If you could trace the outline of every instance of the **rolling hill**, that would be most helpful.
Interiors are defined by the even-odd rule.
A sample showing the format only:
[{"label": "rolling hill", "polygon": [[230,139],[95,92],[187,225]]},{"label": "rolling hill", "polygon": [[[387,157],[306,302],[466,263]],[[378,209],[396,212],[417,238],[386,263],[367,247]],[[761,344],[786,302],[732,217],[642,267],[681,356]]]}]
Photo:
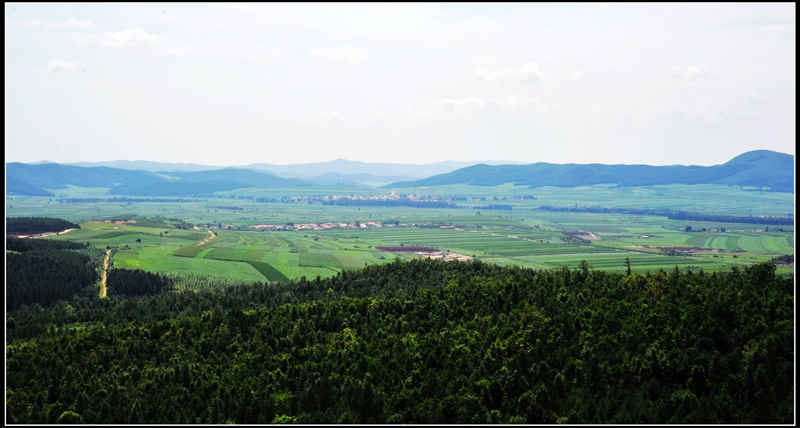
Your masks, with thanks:
[{"label": "rolling hill", "polygon": [[250,187],[271,188],[303,187],[311,184],[301,180],[284,178],[260,171],[229,168],[213,171],[159,173],[106,167],[82,167],[50,163],[33,165],[20,163],[7,163],[6,168],[6,195],[53,196],[49,190],[62,189],[70,185],[84,187],[109,188],[109,194],[126,195],[167,196],[182,196],[213,193],[219,191]]},{"label": "rolling hill", "polygon": [[560,187],[572,187],[602,184],[613,184],[623,187],[629,187],[674,184],[723,184],[768,189],[772,191],[794,193],[794,156],[765,150],[758,150],[742,154],[721,165],[709,166],[685,166],[679,165],[661,166],[639,165],[573,164],[536,163],[528,165],[503,165],[493,166],[480,164],[419,180],[393,183],[382,187],[393,188],[462,184],[480,186],[493,186],[508,183],[528,186],[532,188],[547,186]]},{"label": "rolling hill", "polygon": [[[109,193],[119,195],[173,196],[206,195],[216,192],[248,187],[265,188],[286,188],[343,183],[374,185],[384,184],[383,188],[396,188],[460,184],[491,186],[512,183],[533,188],[546,186],[567,187],[607,184],[628,187],[673,184],[719,184],[758,188],[778,192],[794,193],[794,156],[765,150],[758,150],[742,154],[723,164],[705,167],[676,165],[664,166],[639,165],[569,164],[536,163],[527,165],[512,164],[498,165],[477,164],[416,180],[415,176],[427,170],[446,169],[468,162],[443,162],[428,165],[376,164],[339,160],[317,164],[291,165],[272,173],[257,169],[229,168],[200,171],[166,171],[158,172],[105,167],[83,167],[50,163],[32,164],[6,163],[6,195],[53,196],[51,191],[69,186],[110,188]],[[285,177],[303,173],[303,179]],[[337,169],[341,172],[320,173],[324,171]],[[276,165],[254,164],[264,168]]]}]

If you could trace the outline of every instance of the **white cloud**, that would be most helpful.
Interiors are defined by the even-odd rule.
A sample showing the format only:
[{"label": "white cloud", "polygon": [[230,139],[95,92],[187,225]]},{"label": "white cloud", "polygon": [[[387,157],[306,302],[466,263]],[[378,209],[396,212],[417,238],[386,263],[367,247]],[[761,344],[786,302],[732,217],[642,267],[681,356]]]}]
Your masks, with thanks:
[{"label": "white cloud", "polygon": [[378,123],[382,122],[387,118],[387,114],[384,112],[378,112],[371,115],[367,119],[369,123]]},{"label": "white cloud", "polygon": [[551,109],[551,106],[544,104],[540,98],[532,98],[516,95],[511,95],[499,99],[497,98],[491,98],[492,102],[502,109],[511,112],[536,110],[539,111],[546,111]]},{"label": "white cloud", "polygon": [[48,74],[54,72],[69,72],[76,71],[81,68],[77,62],[69,61],[62,59],[55,59],[47,63],[47,65],[42,69],[36,71],[43,74]]},{"label": "white cloud", "polygon": [[402,115],[406,118],[411,120],[415,122],[424,123],[432,123],[437,114],[432,111],[428,110],[416,110],[410,107],[406,107],[402,112]]},{"label": "white cloud", "polygon": [[137,28],[115,32],[105,32],[100,35],[94,34],[83,37],[79,40],[85,43],[112,47],[135,46],[162,46],[168,44],[168,40],[164,37],[148,33],[138,26]]},{"label": "white cloud", "polygon": [[474,69],[475,73],[489,81],[501,81],[505,80],[518,81],[538,81],[544,78],[545,74],[536,63],[529,62],[524,65],[516,69],[487,70],[481,67],[477,67]]},{"label": "white cloud", "polygon": [[444,99],[438,102],[440,107],[449,113],[461,117],[470,116],[472,110],[478,109],[482,110],[486,107],[487,101],[484,99],[476,97],[468,97],[454,100],[450,99]]},{"label": "white cloud", "polygon": [[186,46],[177,46],[166,37],[146,32],[143,28],[137,27],[137,28],[114,32],[105,32],[101,34],[92,34],[76,38],[79,43],[109,47],[119,48],[130,47],[141,47],[153,49],[155,54],[165,56],[186,56],[190,53],[192,49]]},{"label": "white cloud", "polygon": [[708,67],[701,65],[693,65],[685,68],[679,67],[672,67],[670,73],[672,76],[687,79],[695,77],[707,75],[708,71]]},{"label": "white cloud", "polygon": [[571,76],[571,79],[575,81],[577,81],[582,80],[585,76],[584,72],[580,70],[576,70]]},{"label": "white cloud", "polygon": [[332,61],[353,64],[360,64],[366,62],[367,58],[364,49],[351,46],[346,46],[342,47],[322,47],[316,48],[310,51],[310,55],[321,56],[327,58]]},{"label": "white cloud", "polygon": [[[25,21],[21,21],[17,24],[30,28],[44,28],[48,30],[61,30],[84,29],[90,29],[94,28],[92,22],[87,20],[82,20],[74,18],[70,18],[62,21],[50,21],[39,19],[33,19]],[[12,21],[6,21],[7,23],[14,24]]]},{"label": "white cloud", "polygon": [[231,10],[238,10],[248,12],[252,12],[252,9],[249,4],[245,3],[230,3],[226,5],[226,9]]},{"label": "white cloud", "polygon": [[510,113],[539,112],[545,112],[558,107],[545,104],[540,98],[530,98],[518,95],[510,95],[503,97],[468,97],[456,99],[445,98],[437,100],[417,101],[418,107],[406,107],[402,112],[403,116],[414,121],[422,123],[431,123],[440,117],[472,118],[476,112],[480,112],[492,107],[500,109]]},{"label": "white cloud", "polygon": [[295,120],[295,125],[302,124],[306,125],[323,124],[330,124],[336,122],[344,121],[345,117],[336,110],[332,110],[331,112],[323,112],[310,116],[303,118],[299,118]]}]

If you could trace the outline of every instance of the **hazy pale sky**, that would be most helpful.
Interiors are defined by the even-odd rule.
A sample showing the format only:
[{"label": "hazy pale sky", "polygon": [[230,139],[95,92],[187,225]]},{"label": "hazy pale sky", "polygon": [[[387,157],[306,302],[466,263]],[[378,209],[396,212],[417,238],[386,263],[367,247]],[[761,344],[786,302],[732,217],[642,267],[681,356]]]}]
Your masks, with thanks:
[{"label": "hazy pale sky", "polygon": [[445,160],[506,160],[523,162],[718,165],[743,152],[764,148],[794,155],[796,99],[796,4],[273,4],[5,4],[5,153],[7,162],[144,160],[218,165],[279,164],[322,162],[340,158],[367,162],[430,163]]}]

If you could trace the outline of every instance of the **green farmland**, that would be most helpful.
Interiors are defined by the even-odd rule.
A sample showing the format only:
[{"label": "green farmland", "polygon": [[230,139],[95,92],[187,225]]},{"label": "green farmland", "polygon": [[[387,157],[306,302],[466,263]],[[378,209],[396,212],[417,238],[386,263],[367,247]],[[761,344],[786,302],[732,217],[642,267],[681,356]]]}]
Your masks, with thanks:
[{"label": "green farmland", "polygon": [[[454,201],[459,208],[429,208],[326,205],[301,199],[310,195],[349,194],[362,190],[344,186],[315,189],[245,189],[220,193],[220,198],[186,199],[180,202],[68,202],[63,198],[101,197],[104,189],[55,189],[56,198],[30,197],[7,198],[8,216],[52,216],[80,222],[82,228],[56,237],[115,249],[113,261],[116,267],[211,276],[248,281],[286,281],[301,277],[329,277],[341,271],[404,258],[422,257],[414,252],[387,253],[374,248],[381,246],[423,246],[474,257],[490,263],[544,269],[577,266],[583,259],[596,269],[624,272],[627,257],[633,270],[641,272],[674,269],[714,271],[766,261],[781,255],[794,255],[793,226],[767,227],[753,224],[671,220],[660,216],[540,211],[536,206],[598,206],[655,209],[674,208],[723,215],[783,215],[793,212],[793,195],[747,191],[726,186],[657,186],[642,188],[620,188],[597,186],[566,189],[552,188],[531,189],[506,185],[493,187],[463,186],[395,190],[408,194],[457,197]],[[255,225],[298,225],[323,222],[350,225],[345,228],[294,230],[256,230]],[[355,222],[394,223],[403,227],[354,227]],[[254,198],[287,198],[291,195],[297,202],[256,202]],[[593,234],[590,240],[576,239],[563,232],[581,231]],[[369,188],[362,196],[386,195],[390,190]],[[102,219],[138,219],[137,223],[112,223]],[[793,266],[778,266],[778,274],[792,274]],[[492,203],[510,206],[508,210],[492,210]],[[536,199],[520,199],[521,195],[530,195]]]}]

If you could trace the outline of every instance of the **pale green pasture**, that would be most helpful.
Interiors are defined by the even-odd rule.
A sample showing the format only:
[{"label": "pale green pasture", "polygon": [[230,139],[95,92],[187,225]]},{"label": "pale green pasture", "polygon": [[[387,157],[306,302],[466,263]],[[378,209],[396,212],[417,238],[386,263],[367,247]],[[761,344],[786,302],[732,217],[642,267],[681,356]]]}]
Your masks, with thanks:
[{"label": "pale green pasture", "polygon": [[266,278],[249,264],[242,262],[236,262],[207,259],[180,257],[172,256],[173,247],[143,247],[138,249],[116,251],[114,258],[114,265],[119,268],[140,269],[156,273],[165,272],[191,273],[201,275],[220,276],[245,280],[263,282]]}]

